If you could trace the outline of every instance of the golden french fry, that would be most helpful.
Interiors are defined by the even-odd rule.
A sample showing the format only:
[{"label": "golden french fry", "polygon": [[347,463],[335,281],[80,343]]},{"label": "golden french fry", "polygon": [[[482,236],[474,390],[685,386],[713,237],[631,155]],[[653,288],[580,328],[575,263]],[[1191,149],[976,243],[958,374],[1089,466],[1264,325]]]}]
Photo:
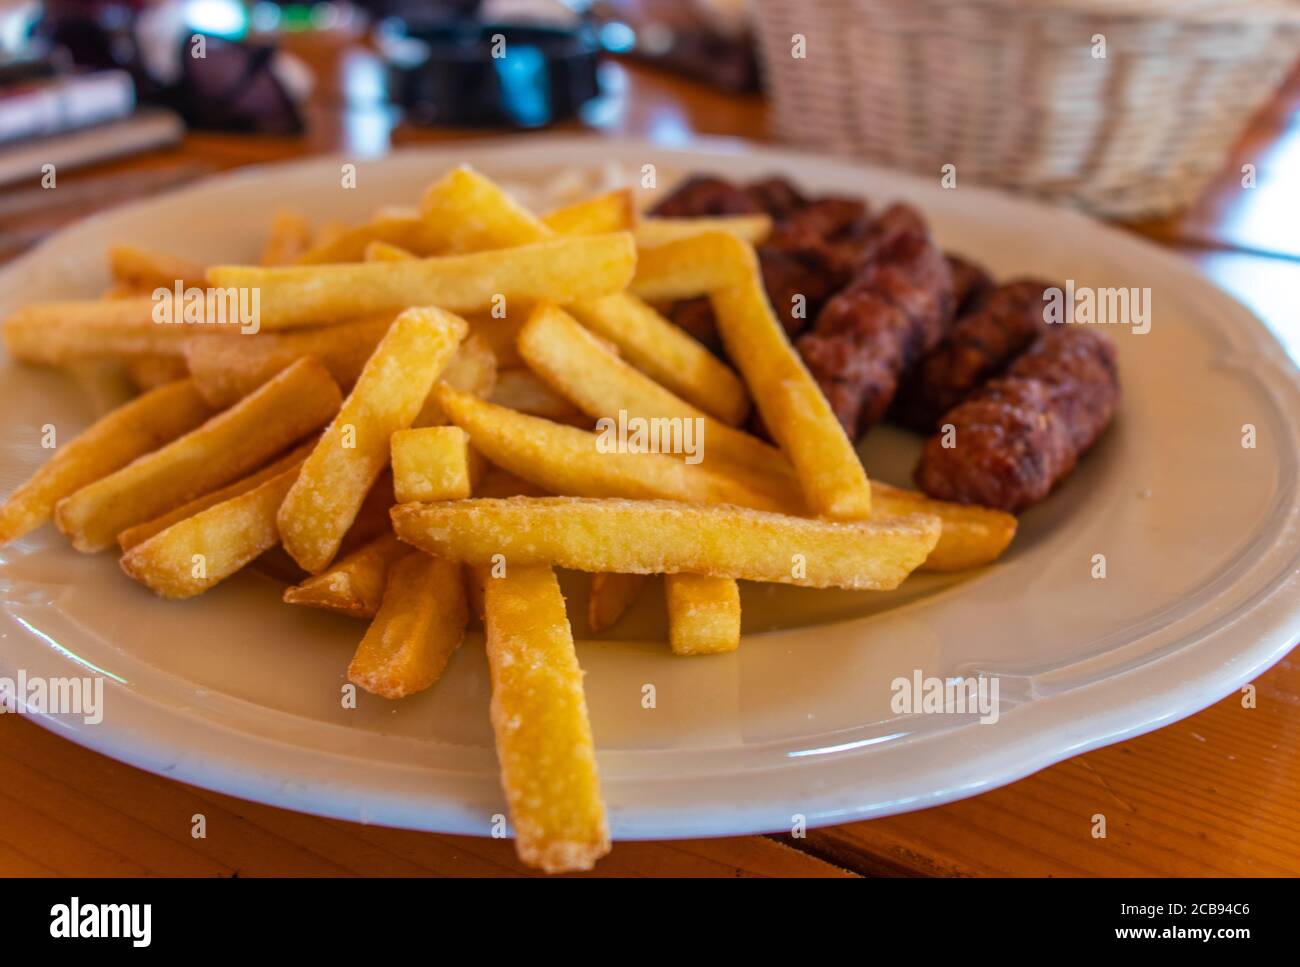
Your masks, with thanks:
[{"label": "golden french fry", "polygon": [[486,643],[492,686],[491,714],[502,780],[521,861],[551,873],[588,869],[610,849],[610,843],[579,664],[558,581],[549,567],[517,567],[512,564],[504,578],[485,577]]},{"label": "golden french fry", "polygon": [[627,361],[673,392],[722,422],[733,425],[742,423],[750,411],[750,398],[745,386],[733,371],[702,345],[643,301],[625,293],[573,302],[568,308],[576,318],[600,337],[615,345]]},{"label": "golden french fry", "polygon": [[18,362],[46,365],[64,365],[79,358],[149,354],[180,355],[190,339],[226,339],[232,333],[213,331],[216,327],[154,323],[154,301],[149,295],[121,299],[32,304],[16,311],[4,321],[4,340],[9,355]]},{"label": "golden french fry", "polygon": [[1017,528],[1017,520],[1013,515],[997,509],[937,500],[919,492],[898,488],[872,480],[872,516],[895,516],[912,513],[932,514],[942,521],[942,532],[939,542],[926,560],[923,569],[946,572],[983,566],[997,559],[1014,538]]},{"label": "golden french fry", "polygon": [[500,300],[525,305],[544,300],[563,302],[597,297],[622,290],[631,278],[637,256],[630,233],[572,238],[559,238],[517,248],[406,261],[276,267],[220,266],[208,270],[209,284],[227,289],[260,291],[260,327],[277,329],[339,321],[358,316],[435,303],[450,312],[483,312]]},{"label": "golden french fry", "polygon": [[[558,302],[577,301],[571,308],[584,324],[617,347],[629,362],[718,419],[731,424],[740,423],[748,413],[749,402],[745,387],[732,371],[703,346],[640,300],[616,291],[601,298],[550,301]],[[421,205],[426,217],[456,228],[449,236],[454,251],[474,251],[535,244],[553,236],[554,232],[488,179],[464,167],[450,173],[429,189]]]},{"label": "golden french fry", "polygon": [[[486,341],[482,337],[471,332],[462,342],[438,380],[460,391],[481,397],[488,397],[496,387],[498,369],[495,355]],[[435,394],[431,391],[411,426],[419,428],[446,425],[448,421]]]},{"label": "golden french fry", "polygon": [[119,243],[109,249],[109,266],[112,277],[118,282],[146,292],[161,287],[170,290],[179,282],[183,288],[203,287],[206,269],[203,265],[195,261]]},{"label": "golden french fry", "polygon": [[383,242],[422,255],[442,251],[444,247],[441,234],[436,226],[417,214],[392,211],[380,213],[369,222],[350,228],[344,227],[330,237],[319,240],[315,246],[296,258],[298,264],[328,264],[358,262],[364,258],[366,247],[372,242]]},{"label": "golden french fry", "polygon": [[389,514],[395,501],[391,470],[386,467],[366,494],[356,515],[341,541],[336,557],[345,556],[377,537],[391,530]]},{"label": "golden french fry", "polygon": [[364,251],[364,261],[410,261],[419,257],[408,250],[383,241],[373,241],[368,243]]},{"label": "golden french fry", "polygon": [[825,397],[789,341],[770,307],[752,250],[727,235],[728,239],[748,256],[751,268],[744,282],[715,291],[711,296],[719,329],[730,356],[744,375],[767,427],[792,464],[809,508],[816,514],[839,519],[865,518],[871,511],[871,491],[864,468]]},{"label": "golden french fry", "polygon": [[593,419],[616,417],[621,409],[631,417],[695,419],[704,421],[704,461],[718,458],[768,474],[783,474],[788,479],[793,472],[781,451],[751,435],[720,422],[680,398],[622,360],[591,333],[558,308],[545,303],[534,309],[518,337],[518,349],[524,360],[546,383]]},{"label": "golden french fry", "polygon": [[450,421],[468,432],[473,446],[492,463],[553,493],[592,497],[613,496],[640,498],[659,498],[706,503],[730,503],[767,510],[781,509],[775,498],[731,477],[662,453],[619,452],[615,440],[602,447],[602,440],[608,437],[503,408],[456,391],[442,383],[434,390]]},{"label": "golden french fry", "polygon": [[547,496],[551,494],[536,484],[510,473],[502,468],[489,464],[482,479],[475,488],[476,495],[486,497],[533,496]]},{"label": "golden french fry", "polygon": [[766,241],[772,227],[772,219],[767,214],[706,217],[642,218],[633,232],[639,249],[652,248],[708,232],[724,232],[750,244],[758,245]]},{"label": "golden french fry", "polygon": [[392,563],[410,551],[409,546],[401,543],[391,531],[372,540],[341,559],[319,574],[311,576],[284,591],[283,602],[324,609],[355,617],[373,617],[378,613],[383,597],[388,571]]},{"label": "golden french fry", "polygon": [[441,227],[448,251],[463,253],[523,246],[543,241],[555,234],[540,220],[489,179],[465,165],[449,172],[426,190],[420,205],[423,217]]},{"label": "golden french fry", "polygon": [[[128,528],[117,535],[117,541],[120,548],[126,551],[183,520],[194,516],[210,507],[246,493],[293,467],[300,465],[315,445],[315,441],[309,441],[296,447],[287,454],[248,476],[179,506],[153,519]],[[387,515],[388,507],[384,507],[384,514]]]},{"label": "golden french fry", "polygon": [[468,497],[484,468],[482,457],[470,447],[468,434],[458,426],[439,426],[402,430],[393,433],[390,444],[396,502],[460,499]]},{"label": "golden french fry", "polygon": [[630,189],[618,189],[553,210],[542,217],[542,222],[555,233],[561,235],[588,235],[636,229],[638,221],[634,197]]},{"label": "golden french fry", "polygon": [[239,478],[325,423],[339,407],[342,395],[324,367],[314,359],[302,359],[234,407],[214,416],[196,429],[64,498],[55,506],[55,523],[79,551],[98,551],[113,544],[120,532]]},{"label": "golden french fry", "polygon": [[[390,326],[393,316],[387,314],[332,326],[258,335],[250,339],[194,339],[185,345],[185,360],[202,397],[214,406],[228,405],[242,398],[299,358],[312,355],[322,362],[344,391],[351,390],[370,355]],[[496,379],[496,359],[486,339],[473,335],[464,340],[441,377],[458,388],[481,396],[490,393]],[[426,402],[429,411],[417,418],[416,425],[432,425],[442,418],[431,397]]]},{"label": "golden french fry", "polygon": [[298,359],[311,355],[321,361],[344,391],[351,388],[372,352],[392,323],[393,314],[383,314],[333,326],[305,329],[280,333],[260,333],[251,338],[213,338],[192,340],[185,346],[185,359],[198,389],[211,405],[228,405],[244,397]]},{"label": "golden french fry", "polygon": [[184,379],[189,375],[183,356],[167,354],[143,354],[136,356],[128,357],[125,361],[127,373],[131,381],[140,391],[145,392]]},{"label": "golden french fry", "polygon": [[597,635],[615,624],[635,601],[644,588],[647,576],[636,574],[597,574],[592,575],[589,594],[587,618],[589,632]]},{"label": "golden french fry", "polygon": [[324,221],[311,231],[311,249],[318,249],[331,244],[343,238],[350,228],[349,224],[344,220],[335,218]]},{"label": "golden french fry", "polygon": [[291,263],[301,256],[311,245],[311,229],[305,217],[299,212],[288,209],[278,209],[273,214],[269,228],[268,235],[259,259],[259,265],[271,266]]},{"label": "golden french fry", "polygon": [[[932,514],[942,520],[942,532],[938,543],[924,564],[922,570],[948,572],[983,566],[996,560],[1014,537],[1018,523],[1013,515],[991,508],[935,500],[920,492],[895,487],[875,480],[871,480],[872,500],[870,518],[879,519],[914,513]],[[774,461],[766,470],[728,461],[725,457],[711,465],[715,471],[726,474],[754,489],[768,494],[789,512],[804,504],[802,493],[786,460]]]},{"label": "golden french fry", "polygon": [[466,324],[458,317],[434,308],[413,308],[398,316],[371,356],[348,397],[312,453],[281,507],[278,520],[285,549],[308,573],[318,573],[334,558],[368,491],[388,463],[390,438],[395,431],[407,428],[417,416],[433,384],[466,334]]},{"label": "golden french fry", "polygon": [[276,510],[302,467],[299,461],[248,491],[216,504],[170,526],[126,551],[120,562],[124,572],[160,596],[172,599],[188,598],[202,593],[236,572],[277,543]]},{"label": "golden french fry", "polygon": [[741,615],[739,590],[735,580],[687,573],[665,574],[665,588],[669,618],[669,639],[673,653],[684,656],[730,652],[740,647]]},{"label": "golden french fry", "polygon": [[516,347],[516,341],[526,314],[517,310],[514,314],[499,318],[488,315],[476,315],[467,319],[471,334],[485,340],[491,348],[499,369],[520,368],[523,364]]},{"label": "golden french fry", "polygon": [[57,447],[53,455],[30,479],[15,490],[0,508],[0,546],[22,537],[49,519],[57,503],[64,498],[197,427],[212,415],[212,411],[203,401],[190,381],[184,380],[152,390],[110,412],[67,443]]},{"label": "golden french fry", "polygon": [[815,587],[839,587],[861,590],[892,590],[925,559],[939,538],[940,519],[924,514],[872,521],[834,521],[791,517],[732,506],[709,506],[662,500],[632,500],[561,497],[516,497],[398,505],[391,511],[395,530],[401,539],[431,553],[477,566],[490,563],[494,555],[503,555],[510,568],[544,563],[583,571],[629,573],[687,573]]},{"label": "golden french fry", "polygon": [[348,680],[369,692],[391,699],[399,699],[430,687],[440,677],[452,653],[461,645],[468,616],[461,566],[413,550],[389,566],[381,605],[348,667]]},{"label": "golden french fry", "polygon": [[487,398],[492,403],[528,414],[542,417],[559,422],[573,422],[582,418],[579,410],[562,396],[558,395],[532,372],[526,369],[508,369],[499,373],[492,392]]},{"label": "golden french fry", "polygon": [[752,248],[728,232],[712,231],[689,235],[651,248],[644,248],[639,251],[635,278],[628,289],[641,298],[653,302],[667,302],[710,295],[713,291],[744,283],[756,261]]},{"label": "golden french fry", "polygon": [[124,283],[113,283],[105,289],[101,295],[102,300],[117,300],[137,297],[150,294],[138,286]]}]

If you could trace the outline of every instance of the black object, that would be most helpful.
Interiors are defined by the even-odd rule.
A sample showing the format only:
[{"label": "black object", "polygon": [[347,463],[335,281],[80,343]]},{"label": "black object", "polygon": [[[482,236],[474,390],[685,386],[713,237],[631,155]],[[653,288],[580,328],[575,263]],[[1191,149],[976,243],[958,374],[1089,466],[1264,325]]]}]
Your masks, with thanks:
[{"label": "black object", "polygon": [[298,135],[304,130],[303,120],[293,100],[271,68],[276,49],[273,45],[247,42],[229,42],[208,35],[204,58],[189,57],[190,37],[182,39],[181,75],[179,82],[155,99],[180,112],[190,126],[203,129],[283,136]]},{"label": "black object", "polygon": [[599,94],[597,75],[598,44],[593,29],[584,25],[570,30],[535,26],[463,22],[450,25],[407,27],[404,34],[389,35],[381,45],[389,67],[391,96],[415,123],[452,126],[537,128],[575,117],[580,107]]}]

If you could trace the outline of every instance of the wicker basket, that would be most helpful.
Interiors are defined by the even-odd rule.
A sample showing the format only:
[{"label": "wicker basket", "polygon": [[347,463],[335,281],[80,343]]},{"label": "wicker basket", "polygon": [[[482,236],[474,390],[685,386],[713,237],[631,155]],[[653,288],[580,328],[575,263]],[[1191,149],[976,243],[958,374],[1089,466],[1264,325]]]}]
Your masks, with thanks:
[{"label": "wicker basket", "polygon": [[[939,178],[942,165],[955,164],[958,182],[993,184],[1118,217],[1154,216],[1176,210],[1193,200],[1225,161],[1227,153],[1254,111],[1275,91],[1300,56],[1300,0],[1191,2],[1176,0],[752,0],[778,135],[786,139]],[[792,56],[794,34],[806,37],[806,57]],[[1105,58],[1093,56],[1096,34],[1105,37]]]}]

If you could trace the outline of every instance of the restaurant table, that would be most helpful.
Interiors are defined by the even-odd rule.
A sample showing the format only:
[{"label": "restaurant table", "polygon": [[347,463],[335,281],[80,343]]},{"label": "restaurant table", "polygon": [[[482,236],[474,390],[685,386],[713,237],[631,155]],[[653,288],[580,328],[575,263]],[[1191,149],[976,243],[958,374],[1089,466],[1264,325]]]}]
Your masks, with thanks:
[{"label": "restaurant table", "polygon": [[[933,875],[1255,875],[1300,873],[1300,669],[1294,652],[1257,680],[1254,708],[1234,693],[1206,710],[1140,737],[1071,758],[1017,782],[945,806],[790,835],[616,844],[595,875],[774,876]],[[0,716],[0,875],[533,875],[517,861],[510,841],[411,832],[320,818],[232,798],[147,773],[86,750],[14,714]],[[317,72],[317,86],[306,109],[307,134],[293,140],[193,132],[176,147],[60,176],[74,204],[23,204],[23,188],[13,189],[0,207],[0,251],[11,254],[95,207],[127,200],[219,170],[337,150],[357,158],[378,156],[393,146],[476,136],[407,126],[374,94],[378,63],[359,38],[342,31],[289,45]],[[1262,318],[1300,360],[1300,73],[1298,69],[1270,106],[1254,118],[1219,178],[1193,207],[1176,216],[1127,227],[1185,256]],[[580,124],[566,125],[675,143],[703,134],[771,140],[762,99],[725,95],[631,62],[603,65],[604,101]],[[191,838],[192,816],[206,816],[207,838]],[[1108,836],[1093,838],[1093,816],[1107,816]],[[1242,187],[1244,164],[1255,165],[1256,185]]]}]

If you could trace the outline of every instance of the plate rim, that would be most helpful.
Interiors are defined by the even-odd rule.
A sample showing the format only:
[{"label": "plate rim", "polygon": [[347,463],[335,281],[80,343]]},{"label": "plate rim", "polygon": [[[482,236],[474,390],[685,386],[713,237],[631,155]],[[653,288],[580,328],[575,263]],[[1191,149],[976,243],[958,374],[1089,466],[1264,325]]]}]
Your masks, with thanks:
[{"label": "plate rim", "polygon": [[[1195,713],[1241,687],[1290,652],[1300,627],[1300,573],[1293,567],[1289,574],[1278,574],[1262,599],[1233,615],[1232,620],[1170,654],[1002,715],[1022,722],[1030,712],[1046,713],[1045,705],[1115,688],[1121,682],[1131,691],[1152,675],[1154,665],[1169,674],[1227,634],[1248,635],[1253,644],[1232,654],[1233,674],[1212,680],[1195,675],[1101,715],[1091,714],[1090,736],[1068,735],[1073,719],[1048,730],[1001,738],[996,752],[971,748],[966,768],[951,768],[945,787],[907,799],[852,808],[828,807],[806,816],[809,827],[847,822],[942,804],[1006,784],[1074,755],[1139,735]],[[256,760],[229,757],[239,751],[232,745],[223,758],[211,762],[177,749],[176,710],[145,695],[123,689],[114,704],[135,706],[137,725],[112,729],[80,728],[57,716],[30,715],[37,723],[85,747],[155,773],[239,797],[319,815],[452,834],[484,835],[481,809],[469,809],[469,800],[431,803],[427,774],[417,765],[382,764],[384,772],[419,777],[420,792],[400,782],[376,791],[331,776],[345,754],[308,751],[321,761],[312,779],[288,785],[268,764],[297,760],[303,750],[280,741],[231,728],[196,714],[185,718],[183,732],[223,730],[239,749],[258,753]],[[681,144],[597,135],[541,135],[522,138],[498,138],[402,147],[382,156],[358,159],[335,153],[246,166],[100,212],[60,230],[0,270],[0,298],[14,279],[70,233],[92,230],[135,209],[174,202],[178,196],[217,192],[297,168],[330,166],[348,160],[382,163],[394,158],[424,156],[445,162],[458,154],[516,156],[538,149],[547,154],[575,153],[596,144],[605,150],[713,157],[755,152],[790,172],[799,161],[846,166],[896,181],[923,182],[914,176],[845,159],[732,138],[697,138]],[[1144,240],[1080,213],[973,186],[962,192],[1078,221],[1159,262],[1168,271],[1191,278],[1214,293],[1238,321],[1215,328],[1233,340],[1233,353],[1249,349],[1252,362],[1263,362],[1274,400],[1283,392],[1300,401],[1300,377],[1280,361],[1288,358],[1273,333],[1258,317],[1184,259]],[[748,834],[788,830],[788,823],[774,823],[770,812],[753,808],[721,814],[712,806],[702,818],[664,807],[635,817],[628,808],[611,808],[610,821],[616,839],[649,839]],[[975,736],[946,731],[916,740],[967,748],[979,744]],[[1288,516],[1293,550],[1299,509],[1293,480]],[[160,740],[141,724],[155,719],[168,741]],[[1068,741],[1048,747],[1043,737],[1060,731]],[[1291,419],[1292,437],[1300,439],[1300,427]],[[843,762],[833,753],[821,762]],[[1002,763],[990,773],[990,759]],[[58,653],[44,648],[47,659]]]}]

